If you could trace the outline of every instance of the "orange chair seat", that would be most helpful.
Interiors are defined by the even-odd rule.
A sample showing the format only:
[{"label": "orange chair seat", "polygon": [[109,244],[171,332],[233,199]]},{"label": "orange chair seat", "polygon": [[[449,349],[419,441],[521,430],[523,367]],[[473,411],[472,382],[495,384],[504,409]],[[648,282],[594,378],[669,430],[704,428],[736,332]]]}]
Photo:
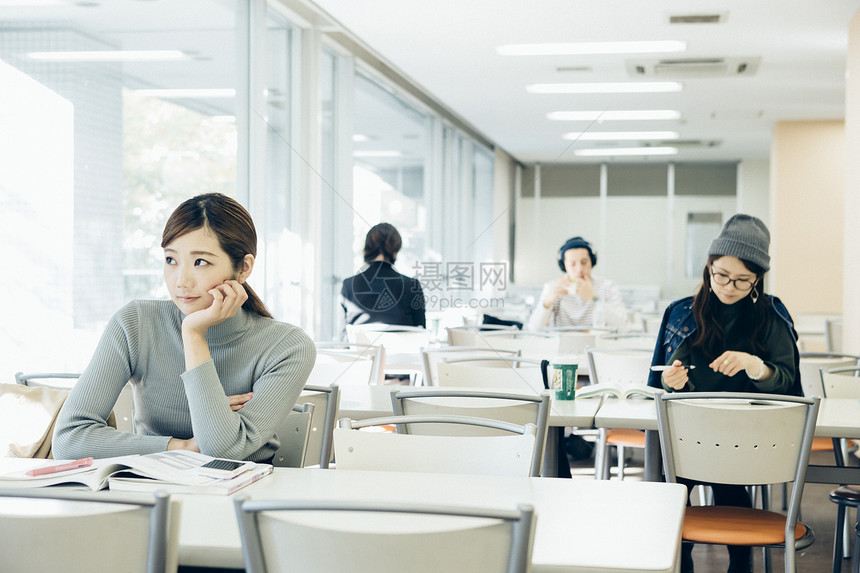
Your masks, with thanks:
[{"label": "orange chair seat", "polygon": [[815,452],[818,451],[833,451],[833,446],[832,439],[827,437],[814,437],[812,442],[811,451]]},{"label": "orange chair seat", "polygon": [[[686,509],[683,528],[683,539],[687,541],[715,544],[760,546],[767,545],[783,545],[785,540],[785,515],[774,512],[757,509],[728,506],[693,506]],[[796,539],[803,539],[807,531],[807,527],[798,521],[796,528]]]},{"label": "orange chair seat", "polygon": [[622,429],[609,429],[606,435],[606,441],[608,445],[631,447],[645,447],[645,432],[640,430]]}]

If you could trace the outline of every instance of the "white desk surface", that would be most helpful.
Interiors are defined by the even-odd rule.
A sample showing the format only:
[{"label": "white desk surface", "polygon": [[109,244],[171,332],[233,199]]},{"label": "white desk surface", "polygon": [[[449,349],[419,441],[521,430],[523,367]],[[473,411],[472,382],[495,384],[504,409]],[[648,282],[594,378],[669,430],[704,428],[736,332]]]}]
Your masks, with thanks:
[{"label": "white desk surface", "polygon": [[[656,408],[654,400],[624,399],[606,399],[595,416],[594,423],[596,427],[627,429],[658,430]],[[852,399],[822,398],[815,431],[815,436],[860,439],[860,400]]]},{"label": "white desk surface", "polygon": [[[237,493],[260,499],[378,500],[435,503],[514,509],[518,503],[531,503],[535,508],[537,521],[532,563],[534,573],[594,571],[616,572],[637,571],[673,571],[677,558],[687,489],[679,484],[534,478],[509,478],[439,474],[407,474],[391,472],[276,468],[273,475]],[[179,564],[242,568],[240,543],[232,496],[182,495]],[[623,551],[618,550],[618,539],[623,539]]]},{"label": "white desk surface", "polygon": [[[389,416],[393,414],[390,394],[394,391],[403,390],[445,390],[449,388],[431,387],[387,386],[356,385],[340,387],[340,404],[338,418],[348,418],[359,420],[383,416]],[[550,406],[549,426],[592,427],[600,403],[599,399],[561,401],[553,399]],[[494,390],[489,388],[471,388],[473,390]],[[499,391],[510,392],[510,389],[499,389]],[[450,388],[464,390],[469,388]]]},{"label": "white desk surface", "polygon": [[603,402],[595,416],[594,425],[599,428],[654,430],[658,430],[656,404],[653,399],[621,399],[607,398]]},{"label": "white desk surface", "polygon": [[817,436],[856,439],[860,439],[860,400],[843,398],[825,398],[821,400],[815,434]]}]

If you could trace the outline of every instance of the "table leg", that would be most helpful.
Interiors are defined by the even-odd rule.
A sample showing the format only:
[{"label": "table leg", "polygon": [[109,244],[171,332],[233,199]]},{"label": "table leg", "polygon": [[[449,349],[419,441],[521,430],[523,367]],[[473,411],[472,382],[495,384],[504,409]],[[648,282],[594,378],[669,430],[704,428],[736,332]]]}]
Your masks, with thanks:
[{"label": "table leg", "polygon": [[660,455],[659,432],[654,430],[646,430],[645,458],[644,469],[644,481],[661,481]]},{"label": "table leg", "polygon": [[559,474],[558,469],[560,448],[559,447],[561,438],[563,437],[563,427],[549,426],[547,430],[547,434],[541,474],[542,477],[558,477]]}]

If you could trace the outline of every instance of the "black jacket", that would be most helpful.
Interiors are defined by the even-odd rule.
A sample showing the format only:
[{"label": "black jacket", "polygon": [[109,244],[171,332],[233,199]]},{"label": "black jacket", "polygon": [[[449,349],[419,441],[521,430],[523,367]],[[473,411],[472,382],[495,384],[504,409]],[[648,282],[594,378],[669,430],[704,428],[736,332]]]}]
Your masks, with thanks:
[{"label": "black jacket", "polygon": [[374,261],[362,272],[344,280],[341,292],[341,305],[344,310],[347,324],[381,323],[392,325],[415,326],[426,327],[424,296],[419,280],[398,273],[391,264],[384,261]]}]

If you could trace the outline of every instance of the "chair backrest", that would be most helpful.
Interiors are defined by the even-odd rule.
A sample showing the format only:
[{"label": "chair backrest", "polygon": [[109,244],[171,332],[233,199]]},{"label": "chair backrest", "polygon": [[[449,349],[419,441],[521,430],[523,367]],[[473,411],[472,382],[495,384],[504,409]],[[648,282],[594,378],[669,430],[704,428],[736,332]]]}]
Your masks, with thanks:
[{"label": "chair backrest", "polygon": [[286,570],[320,573],[347,571],[354,573],[377,573],[381,571],[409,571],[413,573],[426,573],[442,571],[466,571],[478,573],[524,573],[529,570],[534,536],[534,511],[531,505],[519,505],[516,511],[491,509],[399,504],[264,500],[249,500],[241,497],[234,500],[242,542],[244,563],[248,573],[263,573]]},{"label": "chair backrest", "polygon": [[646,349],[653,353],[657,339],[657,333],[652,333],[640,332],[638,333],[606,333],[598,335],[594,346],[604,348],[612,347],[625,348],[637,348]]},{"label": "chair backrest", "polygon": [[829,318],[825,319],[825,342],[827,352],[838,353],[842,352],[843,319],[841,317],[837,318]]},{"label": "chair backrest", "polygon": [[16,383],[27,386],[38,386],[63,389],[71,389],[75,384],[80,376],[80,373],[29,373],[17,372],[15,375]]},{"label": "chair backrest", "polygon": [[464,325],[462,326],[450,327],[446,328],[448,343],[451,346],[475,346],[477,338],[484,332],[503,331],[514,331],[518,330],[516,326],[510,325]]},{"label": "chair backrest", "polygon": [[484,347],[466,346],[444,346],[438,347],[425,348],[421,350],[422,359],[424,386],[437,386],[437,365],[440,361],[461,358],[481,358],[486,357],[493,358],[503,356],[518,356],[520,351],[500,351],[489,349]]},{"label": "chair backrest", "polygon": [[308,465],[314,465],[318,463],[321,469],[328,468],[333,455],[333,431],[336,425],[340,399],[339,387],[335,382],[328,386],[318,386],[306,384],[300,398],[300,401],[313,403],[315,407],[311,423],[311,429],[308,446]]},{"label": "chair backrest", "polygon": [[821,376],[820,372],[822,368],[827,369],[852,366],[857,366],[860,362],[860,356],[835,353],[817,352],[800,352],[799,367],[801,379],[801,385],[805,396],[809,397],[814,396],[823,396],[824,392],[821,385]]},{"label": "chair backrest", "polygon": [[[16,383],[26,386],[70,390],[76,383],[81,374],[77,373],[27,373],[17,372],[15,375]],[[131,384],[127,383],[118,397],[113,409],[115,420],[115,426],[119,431],[134,432],[134,409],[133,390]]]},{"label": "chair backrest", "polygon": [[[533,395],[500,392],[452,389],[403,390],[391,393],[392,407],[395,415],[454,415],[498,420],[519,425],[534,424],[536,428],[536,443],[529,475],[538,476],[541,470],[548,426],[550,402],[550,394],[547,390]],[[429,424],[418,426],[399,426],[398,431],[402,433],[440,435],[500,435],[501,433],[491,428],[469,427],[461,425],[455,426],[443,424]]]},{"label": "chair backrest", "polygon": [[839,368],[821,369],[820,374],[823,387],[823,397],[830,398],[842,398],[855,399],[860,398],[860,367],[841,367]]},{"label": "chair backrest", "polygon": [[809,399],[782,395],[720,392],[716,393],[694,393],[660,393],[657,397],[659,432],[667,481],[676,482],[678,477],[699,481],[731,484],[754,485],[794,482],[789,507],[789,523],[796,521],[819,407],[819,397]]},{"label": "chair backrest", "polygon": [[522,357],[542,359],[549,358],[560,354],[561,334],[557,333],[514,330],[506,331],[479,332],[476,336],[475,346],[503,350],[519,351]]},{"label": "chair backrest", "polygon": [[295,404],[288,415],[276,428],[276,434],[281,442],[273,457],[272,465],[279,467],[305,467],[307,461],[308,445],[315,405],[311,403]]},{"label": "chair backrest", "polygon": [[421,327],[415,327],[370,323],[359,325],[347,325],[347,336],[350,343],[355,344],[382,346],[387,355],[396,354],[418,354],[422,348],[429,346],[431,341],[431,336],[429,331]]},{"label": "chair backrest", "polygon": [[329,386],[334,382],[340,386],[378,384],[382,382],[384,374],[384,350],[382,346],[378,345],[355,344],[340,342],[315,342],[317,349],[316,361],[306,383],[317,386]]},{"label": "chair backrest", "polygon": [[[536,445],[536,426],[532,424],[520,425],[493,419],[452,415],[405,415],[381,417],[358,421],[342,418],[334,433],[336,467],[341,469],[512,476],[526,477],[531,475]],[[413,428],[426,425],[446,426],[457,425],[467,428],[463,435],[449,435],[360,431],[360,428],[384,425]],[[469,429],[491,429],[504,435],[481,435],[469,434]]]},{"label": "chair backrest", "polygon": [[544,389],[542,373],[540,367],[540,360],[514,356],[504,357],[495,356],[446,359],[436,363],[435,387],[475,387],[510,390],[538,394]]},{"label": "chair backrest", "polygon": [[623,390],[630,387],[647,385],[648,376],[653,353],[653,349],[616,347],[598,347],[586,349],[589,365],[589,375],[591,384],[598,384],[615,387]]},{"label": "chair backrest", "polygon": [[153,498],[108,496],[86,492],[39,488],[22,490],[0,490],[0,552],[3,570],[24,573],[40,573],[46,571],[68,571],[73,563],[81,570],[94,573],[114,573],[118,571],[156,573],[176,571],[178,550],[178,521],[175,516],[171,519],[170,497],[163,493],[156,493]]},{"label": "chair backrest", "polygon": [[590,332],[566,331],[560,333],[559,355],[585,355],[586,348],[596,346],[597,334]]}]

